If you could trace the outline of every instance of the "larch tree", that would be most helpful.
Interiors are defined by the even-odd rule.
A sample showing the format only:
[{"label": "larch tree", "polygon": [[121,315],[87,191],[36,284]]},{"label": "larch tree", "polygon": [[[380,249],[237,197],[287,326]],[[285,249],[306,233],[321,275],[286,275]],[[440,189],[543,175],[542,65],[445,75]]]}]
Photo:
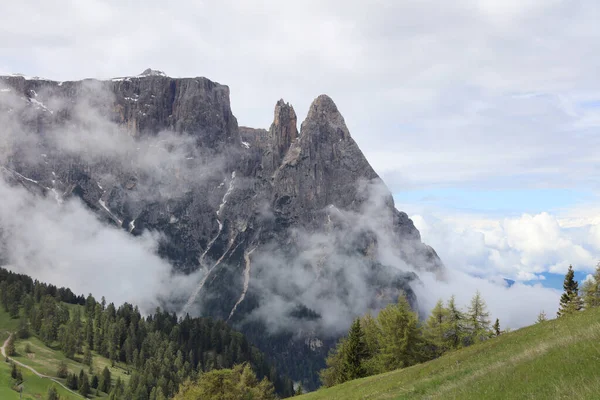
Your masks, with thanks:
[{"label": "larch tree", "polygon": [[471,337],[474,342],[478,342],[486,340],[490,334],[490,322],[486,304],[478,290],[473,297],[467,314],[467,318],[471,332]]},{"label": "larch tree", "polygon": [[464,324],[465,316],[456,304],[455,296],[451,296],[447,304],[447,310],[448,314],[444,329],[448,348],[455,349],[461,347],[464,336],[464,331],[465,329]]},{"label": "larch tree", "polygon": [[400,296],[397,304],[391,304],[381,310],[377,318],[380,329],[380,336],[379,341],[381,348],[377,356],[379,364],[383,370],[389,371],[395,369],[407,367],[418,363],[426,359],[425,352],[425,342],[422,330],[416,313],[412,311],[408,302],[404,296]]},{"label": "larch tree", "polygon": [[445,308],[441,299],[439,299],[426,322],[426,337],[432,348],[433,356],[438,357],[448,350],[446,335],[446,328],[449,315],[449,311]]},{"label": "larch tree", "polygon": [[592,308],[600,306],[600,263],[598,263],[595,271],[593,275],[588,279],[584,281],[581,289],[582,291],[584,304],[586,309]]}]

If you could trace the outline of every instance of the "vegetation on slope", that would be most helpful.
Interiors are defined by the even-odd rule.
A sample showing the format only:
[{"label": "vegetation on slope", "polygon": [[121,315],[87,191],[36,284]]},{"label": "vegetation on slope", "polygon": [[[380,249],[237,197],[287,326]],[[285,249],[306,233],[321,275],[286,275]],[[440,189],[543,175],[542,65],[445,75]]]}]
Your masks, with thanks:
[{"label": "vegetation on slope", "polygon": [[[230,368],[237,364],[248,363],[260,378],[268,377],[279,394],[283,396],[294,394],[291,381],[281,377],[256,348],[249,344],[243,335],[232,330],[223,322],[205,318],[178,318],[159,309],[152,315],[144,318],[136,307],[126,303],[117,309],[113,303],[97,302],[91,295],[86,298],[73,295],[71,291],[34,281],[29,277],[0,269],[0,301],[4,310],[3,317],[8,327],[5,331],[13,330],[20,339],[16,344],[14,357],[25,364],[32,364],[46,374],[64,379],[66,386],[85,395],[99,391],[100,395],[110,394],[109,398],[151,400],[167,399],[177,393],[180,384],[189,379],[196,379],[199,374],[215,369]],[[109,378],[103,379],[104,372],[110,368]],[[120,366],[121,370],[116,374],[110,372]],[[59,371],[62,364],[69,373]]]},{"label": "vegetation on slope", "polygon": [[562,399],[596,399],[600,390],[600,380],[597,375],[600,362],[600,309],[594,308],[517,330],[469,347],[450,352],[437,359],[407,368],[356,380],[308,394],[298,398],[307,400],[332,399],[500,399]]}]

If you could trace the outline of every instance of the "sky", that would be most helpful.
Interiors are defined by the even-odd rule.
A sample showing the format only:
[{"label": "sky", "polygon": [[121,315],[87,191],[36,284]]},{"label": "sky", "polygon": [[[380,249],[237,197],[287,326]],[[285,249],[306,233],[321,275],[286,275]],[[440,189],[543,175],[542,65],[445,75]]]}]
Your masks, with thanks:
[{"label": "sky", "polygon": [[324,92],[333,98],[345,118],[351,134],[394,195],[397,207],[410,215],[425,241],[434,247],[448,268],[484,279],[509,278],[525,285],[560,288],[568,265],[574,265],[578,279],[585,279],[600,259],[599,157],[600,83],[596,73],[600,70],[600,3],[594,0],[365,1],[345,0],[285,2],[271,0],[255,1],[122,1],[26,0],[4,6],[0,18],[0,74],[20,73],[60,80],[136,75],[151,66],[175,77],[203,76],[230,86],[232,108],[240,125],[267,128],[273,119],[273,107],[280,97],[291,103],[302,121],[312,100]]}]

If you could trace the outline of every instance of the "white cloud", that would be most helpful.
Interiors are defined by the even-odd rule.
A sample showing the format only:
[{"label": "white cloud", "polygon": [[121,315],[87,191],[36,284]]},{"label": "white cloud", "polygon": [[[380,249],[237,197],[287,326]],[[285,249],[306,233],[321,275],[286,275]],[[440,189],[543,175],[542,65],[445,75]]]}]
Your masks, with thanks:
[{"label": "white cloud", "polygon": [[174,300],[183,293],[189,293],[195,278],[173,275],[171,266],[157,255],[158,237],[149,233],[135,237],[118,228],[104,224],[78,200],[70,200],[61,206],[52,199],[33,195],[24,189],[8,185],[0,177],[0,196],[3,200],[0,209],[0,236],[5,246],[5,255],[11,263],[9,268],[17,272],[27,274],[42,281],[71,288],[77,294],[105,296],[107,300],[120,304],[126,301],[138,305],[143,312],[151,312],[163,301]]},{"label": "white cloud", "polygon": [[597,262],[597,255],[600,250],[600,224],[588,224],[577,227],[563,226],[560,219],[554,215],[545,212],[534,215],[524,214],[518,217],[495,219],[490,217],[450,218],[437,218],[431,215],[426,216],[416,215],[412,218],[424,241],[434,247],[444,262],[451,268],[482,277],[500,277],[523,281],[542,279],[540,274],[547,272],[564,274],[570,264],[578,271],[593,271]]},{"label": "white cloud", "polygon": [[170,8],[160,1],[126,2],[111,0],[80,3],[64,0],[49,4],[39,0],[7,4],[0,16],[0,39],[4,45],[2,69],[64,80],[136,74],[148,67],[160,68],[174,76],[204,76],[230,85],[234,112],[242,124],[265,127],[271,123],[273,103],[282,96],[293,103],[300,116],[304,115],[311,100],[324,91],[332,96],[345,114],[352,134],[390,186],[476,183],[494,185],[525,185],[570,187],[597,182],[598,137],[588,132],[600,125],[600,108],[582,106],[582,102],[600,100],[600,83],[594,78],[600,64],[600,29],[597,23],[599,2],[461,0],[453,2],[431,1],[422,2],[313,0],[298,2],[261,1],[179,2]]}]

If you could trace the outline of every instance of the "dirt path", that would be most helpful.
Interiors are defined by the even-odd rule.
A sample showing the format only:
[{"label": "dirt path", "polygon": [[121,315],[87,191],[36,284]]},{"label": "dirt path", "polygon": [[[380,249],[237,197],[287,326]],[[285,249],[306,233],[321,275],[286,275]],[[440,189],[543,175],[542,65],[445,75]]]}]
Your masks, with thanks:
[{"label": "dirt path", "polygon": [[33,373],[37,376],[41,378],[49,379],[62,387],[66,390],[75,395],[81,397],[80,393],[75,392],[67,387],[62,383],[55,378],[50,376],[45,375],[40,373],[33,368],[14,359],[7,356],[5,350],[6,345],[12,336],[12,333],[5,341],[0,349],[2,356],[9,359],[16,364],[22,367],[27,369]]}]

